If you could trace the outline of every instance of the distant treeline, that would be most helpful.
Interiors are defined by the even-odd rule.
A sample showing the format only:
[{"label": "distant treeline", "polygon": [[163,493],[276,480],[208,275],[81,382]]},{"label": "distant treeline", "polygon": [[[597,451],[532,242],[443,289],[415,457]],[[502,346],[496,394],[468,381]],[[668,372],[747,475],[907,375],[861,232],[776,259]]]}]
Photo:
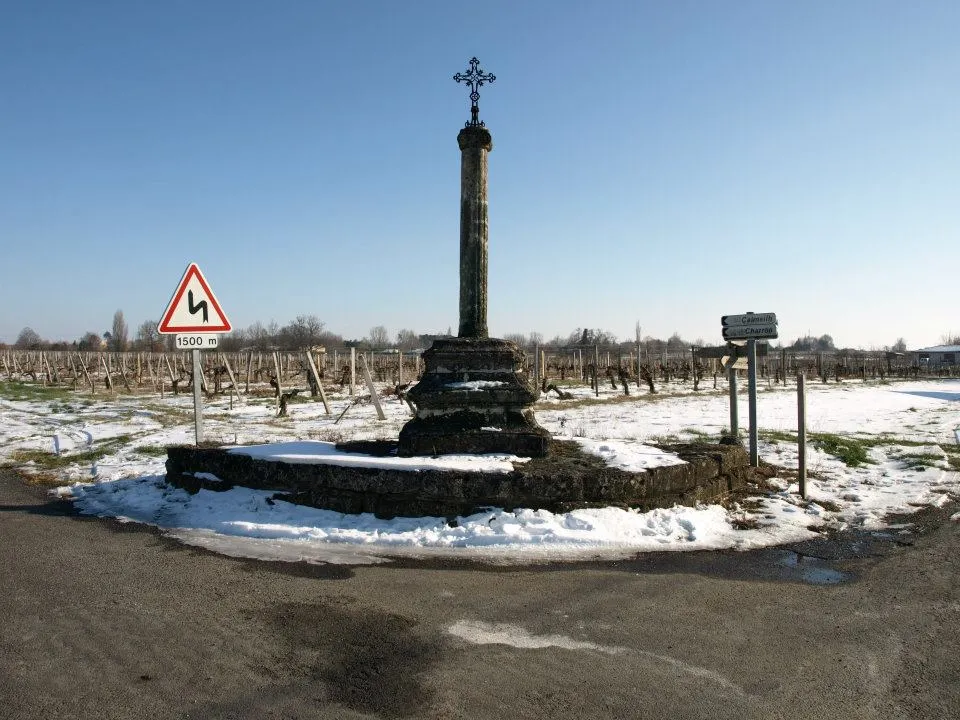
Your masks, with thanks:
[{"label": "distant treeline", "polygon": [[[220,348],[228,353],[245,349],[295,351],[318,347],[357,347],[365,350],[394,349],[409,351],[425,349],[438,337],[450,336],[451,331],[423,334],[404,328],[392,334],[382,325],[372,327],[367,336],[359,339],[348,339],[327,329],[325,322],[315,315],[300,315],[283,326],[273,321],[265,325],[258,321],[246,328],[220,335]],[[142,323],[130,340],[122,310],[116,310],[110,330],[99,333],[90,330],[77,340],[48,341],[30,327],[23,327],[13,346],[0,342],[0,348],[13,348],[30,350],[66,350],[161,351],[174,349],[172,336],[161,335],[157,330],[158,322],[149,320]],[[648,335],[641,337],[639,324],[633,339],[621,341],[611,332],[598,328],[577,328],[567,335],[545,339],[540,332],[506,334],[502,337],[526,348],[540,347],[546,349],[595,346],[607,350],[634,351],[639,344],[645,353],[673,353],[710,344],[721,344],[719,340],[707,344],[701,337],[690,342],[675,332],[665,340]],[[838,350],[830,334],[817,336],[809,335],[798,338],[791,343],[771,343],[771,348],[810,352],[829,352]],[[905,353],[908,347],[904,338],[898,338],[892,345],[872,349]],[[940,337],[943,345],[960,344],[960,335],[948,333]]]}]

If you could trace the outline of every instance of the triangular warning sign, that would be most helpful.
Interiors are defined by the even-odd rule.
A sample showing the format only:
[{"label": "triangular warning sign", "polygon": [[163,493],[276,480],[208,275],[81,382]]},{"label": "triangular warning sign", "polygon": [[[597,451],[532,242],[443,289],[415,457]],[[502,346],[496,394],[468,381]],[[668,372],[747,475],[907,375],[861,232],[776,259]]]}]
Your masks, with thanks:
[{"label": "triangular warning sign", "polygon": [[168,334],[198,332],[202,333],[229,332],[232,327],[197,265],[192,262],[186,270],[158,326],[159,333]]}]

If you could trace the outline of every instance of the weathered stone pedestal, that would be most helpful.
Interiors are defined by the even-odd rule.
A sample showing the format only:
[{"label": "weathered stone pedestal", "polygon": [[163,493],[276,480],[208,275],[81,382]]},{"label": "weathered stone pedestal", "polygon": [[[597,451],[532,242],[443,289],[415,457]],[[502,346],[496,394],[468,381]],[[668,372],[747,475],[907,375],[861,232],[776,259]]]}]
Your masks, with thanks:
[{"label": "weathered stone pedestal", "polygon": [[424,354],[425,373],[407,396],[416,408],[416,417],[405,425],[399,435],[399,455],[404,456],[468,453],[506,453],[529,457],[543,457],[548,451],[550,435],[537,424],[530,407],[539,395],[538,389],[530,382],[524,353],[513,343],[502,339],[463,337],[437,340]]}]

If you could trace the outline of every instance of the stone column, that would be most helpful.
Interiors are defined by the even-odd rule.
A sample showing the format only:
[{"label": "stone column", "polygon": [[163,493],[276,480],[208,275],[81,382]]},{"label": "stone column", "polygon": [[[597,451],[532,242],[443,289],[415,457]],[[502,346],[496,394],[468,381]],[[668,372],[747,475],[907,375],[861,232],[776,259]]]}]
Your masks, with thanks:
[{"label": "stone column", "polygon": [[399,434],[398,455],[403,456],[503,453],[527,457],[544,457],[550,448],[550,434],[536,423],[531,407],[539,394],[539,388],[530,381],[525,353],[512,342],[488,337],[487,314],[488,240],[487,203],[487,158],[493,142],[489,131],[478,125],[470,125],[459,131],[458,142],[461,152],[460,310],[458,338],[438,338],[423,355],[425,368],[423,376],[405,396],[415,409],[415,417],[406,423]]},{"label": "stone column", "polygon": [[461,166],[460,283],[459,322],[458,336],[462,338],[488,338],[487,315],[488,235],[488,207],[487,184],[488,154],[492,149],[492,136],[486,128],[481,126],[467,126],[458,133],[458,143],[462,153]]}]

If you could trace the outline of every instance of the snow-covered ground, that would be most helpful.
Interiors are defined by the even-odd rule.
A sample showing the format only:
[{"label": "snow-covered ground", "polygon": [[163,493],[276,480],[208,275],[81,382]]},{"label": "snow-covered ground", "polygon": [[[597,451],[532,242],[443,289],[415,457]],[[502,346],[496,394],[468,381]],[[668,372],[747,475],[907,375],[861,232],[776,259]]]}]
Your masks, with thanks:
[{"label": "snow-covered ground", "polygon": [[[796,388],[761,387],[758,402],[761,459],[784,468],[777,491],[733,506],[676,507],[643,513],[612,508],[580,510],[562,514],[526,509],[506,512],[497,508],[449,523],[438,518],[379,520],[369,515],[346,515],[274,501],[269,492],[237,488],[223,492],[201,491],[193,496],[164,481],[165,445],[193,441],[192,396],[112,396],[62,393],[53,399],[0,384],[0,460],[34,472],[56,473],[64,484],[54,492],[73,499],[81,512],[151,524],[182,541],[238,556],[321,562],[375,563],[397,556],[455,555],[497,562],[515,562],[624,556],[644,551],[728,548],[743,550],[809,538],[825,530],[852,526],[880,528],[885,516],[960,499],[960,380],[883,383],[808,384],[808,433],[827,442],[808,443],[809,502],[798,497],[796,481],[788,479],[797,466]],[[728,426],[729,412],[725,386],[698,392],[677,384],[655,395],[624,398],[611,389],[602,389],[599,403],[588,388],[574,388],[575,401],[541,398],[536,407],[539,422],[557,437],[572,438],[616,467],[636,470],[677,460],[650,445],[659,441],[717,438]],[[289,417],[277,418],[272,400],[208,401],[204,413],[206,438],[228,445],[261,445],[239,451],[296,462],[337,462],[371,466],[406,462],[410,469],[451,466],[492,471],[509,469],[509,457],[471,457],[413,460],[339,455],[330,443],[351,439],[395,438],[410,411],[397,399],[382,401],[388,419],[378,422],[371,405],[352,406],[338,424],[334,422],[352,398],[333,394],[329,417],[320,403],[292,403]],[[866,453],[865,462],[853,468],[829,452],[833,435],[859,440]],[[747,397],[740,396],[740,425],[745,425]]]}]

